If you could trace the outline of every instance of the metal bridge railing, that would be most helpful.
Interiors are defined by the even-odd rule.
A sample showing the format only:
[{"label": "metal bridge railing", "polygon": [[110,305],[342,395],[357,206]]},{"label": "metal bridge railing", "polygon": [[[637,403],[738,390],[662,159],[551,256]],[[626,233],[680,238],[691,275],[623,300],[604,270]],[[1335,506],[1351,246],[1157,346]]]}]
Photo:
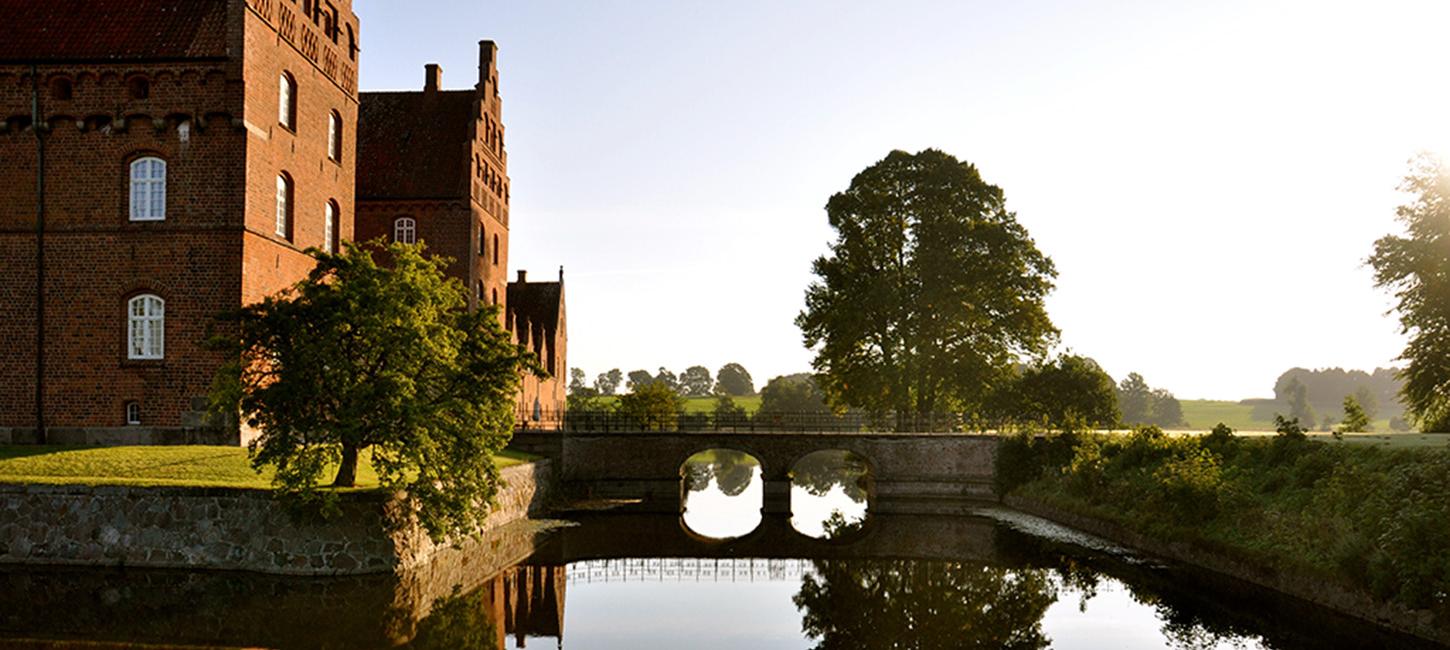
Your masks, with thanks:
[{"label": "metal bridge railing", "polygon": [[516,428],[521,431],[572,431],[597,433],[620,432],[726,432],[767,433],[790,432],[854,433],[896,432],[901,433],[962,433],[995,430],[996,425],[959,413],[899,413],[875,414],[853,411],[838,414],[826,412],[759,412],[752,414],[740,412],[682,412],[641,415],[609,410],[552,410],[535,411],[522,409],[517,413]]}]

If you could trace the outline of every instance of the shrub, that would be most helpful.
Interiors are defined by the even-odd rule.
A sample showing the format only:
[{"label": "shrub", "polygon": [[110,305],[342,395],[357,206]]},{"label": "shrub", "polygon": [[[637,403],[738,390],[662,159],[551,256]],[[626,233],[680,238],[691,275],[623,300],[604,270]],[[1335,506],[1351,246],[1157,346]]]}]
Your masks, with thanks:
[{"label": "shrub", "polygon": [[1156,490],[1153,496],[1164,510],[1180,522],[1201,521],[1214,517],[1218,512],[1219,501],[1224,485],[1219,458],[1209,450],[1197,446],[1185,449],[1185,453],[1168,458],[1152,474]]}]

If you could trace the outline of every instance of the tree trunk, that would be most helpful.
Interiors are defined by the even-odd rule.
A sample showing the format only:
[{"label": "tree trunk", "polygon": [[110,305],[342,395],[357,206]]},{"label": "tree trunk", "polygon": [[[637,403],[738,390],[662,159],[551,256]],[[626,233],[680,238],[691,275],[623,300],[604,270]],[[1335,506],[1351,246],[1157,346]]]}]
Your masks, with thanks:
[{"label": "tree trunk", "polygon": [[354,445],[344,444],[341,461],[333,485],[335,487],[354,487],[356,482],[357,468],[359,456],[359,450]]}]

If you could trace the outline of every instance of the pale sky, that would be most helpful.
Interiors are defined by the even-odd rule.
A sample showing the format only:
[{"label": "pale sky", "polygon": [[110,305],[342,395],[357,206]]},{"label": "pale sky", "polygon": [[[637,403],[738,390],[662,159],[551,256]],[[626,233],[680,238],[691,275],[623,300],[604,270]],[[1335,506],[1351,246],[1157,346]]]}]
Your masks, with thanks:
[{"label": "pale sky", "polygon": [[538,1],[359,0],[362,89],[421,89],[424,63],[441,63],[446,88],[467,88],[477,79],[477,40],[497,40],[512,188],[511,264],[539,279],[566,267],[570,364],[588,372],[743,363],[761,386],[771,376],[808,370],[811,357],[793,323],[811,279],[810,264],[832,240],[823,205],[860,171],[895,149],[937,148],[977,164],[1061,273],[1047,306],[1067,349],[1097,359],[1117,380],[1134,370],[1183,399],[1270,396],[1276,376],[1291,366],[1365,368],[1389,365],[1404,344],[1364,261],[1377,237],[1395,230],[1396,188],[1416,150],[1450,151],[1450,2],[1144,1],[1140,2]]}]

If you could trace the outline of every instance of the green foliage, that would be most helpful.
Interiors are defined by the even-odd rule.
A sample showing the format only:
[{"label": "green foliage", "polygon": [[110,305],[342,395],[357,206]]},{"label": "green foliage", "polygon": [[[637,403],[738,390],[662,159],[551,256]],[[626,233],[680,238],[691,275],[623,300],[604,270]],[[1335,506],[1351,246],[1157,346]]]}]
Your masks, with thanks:
[{"label": "green foliage", "polygon": [[1236,437],[1223,425],[1206,436],[1168,436],[1150,427],[1127,434],[1094,434],[1056,438],[1015,436],[1004,439],[998,453],[998,477],[1011,476],[1009,491],[1118,524],[1165,541],[1194,543],[1256,566],[1291,571],[1370,594],[1382,600],[1431,611],[1442,625],[1450,619],[1450,541],[1445,522],[1450,521],[1450,449],[1427,448],[1386,451],[1371,446],[1327,444],[1306,439],[1296,420],[1279,418],[1280,435],[1273,437]]},{"label": "green foliage", "polygon": [[643,385],[636,385],[630,393],[619,397],[615,405],[616,413],[624,417],[644,431],[672,431],[678,428],[682,401],[676,392],[663,383],[651,382]]},{"label": "green foliage", "polygon": [[1268,421],[1276,407],[1280,411],[1288,410],[1290,401],[1290,388],[1296,383],[1304,387],[1308,404],[1312,410],[1322,413],[1336,413],[1340,410],[1343,395],[1354,394],[1372,421],[1378,417],[1380,408],[1384,405],[1386,418],[1400,414],[1402,408],[1398,401],[1398,394],[1403,384],[1397,377],[1397,370],[1390,368],[1377,368],[1370,372],[1337,368],[1325,368],[1312,370],[1296,367],[1283,372],[1276,380],[1274,388],[1275,398],[1271,404],[1263,405],[1268,410],[1259,416]]},{"label": "green foliage", "polygon": [[627,386],[632,392],[655,382],[655,376],[645,370],[641,369],[629,372],[627,376],[628,381]]},{"label": "green foliage", "polygon": [[1062,355],[1044,364],[1030,367],[1010,382],[997,400],[1002,420],[1040,424],[1054,430],[1108,428],[1117,424],[1120,418],[1113,379],[1091,359],[1072,355]]},{"label": "green foliage", "polygon": [[679,376],[680,392],[687,397],[704,397],[711,394],[714,382],[710,372],[706,367],[696,365],[688,368]]},{"label": "green foliage", "polygon": [[782,376],[771,379],[761,391],[761,405],[758,413],[766,415],[823,414],[831,412],[825,401],[825,396],[812,375],[802,373]]},{"label": "green foliage", "polygon": [[1184,425],[1182,406],[1172,393],[1164,389],[1155,389],[1151,388],[1139,373],[1130,373],[1119,385],[1117,389],[1118,404],[1121,409],[1123,423],[1130,425],[1154,425],[1162,427],[1178,427]]},{"label": "green foliage", "polygon": [[1371,430],[1370,419],[1361,406],[1355,396],[1351,395],[1345,397],[1343,402],[1344,418],[1336,433],[1358,433]]},{"label": "green foliage", "polygon": [[836,236],[829,253],[813,262],[817,280],[807,290],[805,308],[796,320],[807,347],[816,351],[813,366],[833,404],[862,408],[873,413],[929,413],[979,410],[992,390],[1021,357],[1044,355],[1057,334],[1042,304],[1057,274],[1051,261],[1041,253],[1014,214],[1006,209],[1003,190],[984,181],[975,166],[930,148],[916,154],[894,151],[856,176],[846,190],[830,197],[825,210]]},{"label": "green foliage", "polygon": [[1309,402],[1307,395],[1307,388],[1296,379],[1290,381],[1284,390],[1289,410],[1289,417],[1297,422],[1303,422],[1307,427],[1311,427],[1317,421],[1315,411]]},{"label": "green foliage", "polygon": [[724,394],[737,397],[755,394],[753,380],[749,372],[740,363],[727,363],[718,370],[716,377],[716,391]]},{"label": "green foliage", "polygon": [[1301,441],[1307,439],[1307,430],[1300,423],[1299,418],[1286,418],[1281,415],[1275,415],[1275,430],[1279,438],[1288,440]]},{"label": "green foliage", "polygon": [[515,395],[523,369],[540,370],[530,354],[514,344],[500,325],[496,309],[468,310],[463,286],[443,274],[444,258],[425,258],[420,246],[387,245],[391,267],[378,266],[366,248],[348,243],[338,255],[309,249],[317,265],[291,289],[234,313],[230,333],[212,342],[234,359],[217,373],[212,400],[219,413],[240,413],[246,423],[262,431],[250,448],[256,468],[273,467],[278,494],[305,502],[321,501],[326,511],[333,495],[317,491],[324,472],[336,467],[335,487],[354,484],[360,452],[370,450],[370,462],[384,488],[404,490],[422,525],[436,540],[453,533],[471,533],[483,522],[499,483],[492,457],[504,447],[512,433]]},{"label": "green foliage", "polygon": [[712,411],[716,425],[722,428],[736,426],[744,426],[747,422],[747,414],[745,408],[736,404],[730,395],[723,394],[715,396]]},{"label": "green foliage", "polygon": [[616,368],[600,374],[596,377],[595,384],[595,389],[600,395],[611,396],[615,394],[623,381],[623,377],[621,371]]},{"label": "green foliage", "polygon": [[1450,170],[1436,157],[1427,154],[1416,157],[1401,189],[1413,195],[1411,202],[1398,208],[1396,216],[1405,229],[1405,235],[1388,235],[1378,240],[1368,262],[1374,268],[1376,285],[1394,294],[1402,332],[1409,338],[1408,343],[1400,358],[1408,364],[1399,374],[1404,382],[1401,395],[1408,411],[1426,432],[1450,432],[1450,364],[1445,361],[1450,358]]}]

